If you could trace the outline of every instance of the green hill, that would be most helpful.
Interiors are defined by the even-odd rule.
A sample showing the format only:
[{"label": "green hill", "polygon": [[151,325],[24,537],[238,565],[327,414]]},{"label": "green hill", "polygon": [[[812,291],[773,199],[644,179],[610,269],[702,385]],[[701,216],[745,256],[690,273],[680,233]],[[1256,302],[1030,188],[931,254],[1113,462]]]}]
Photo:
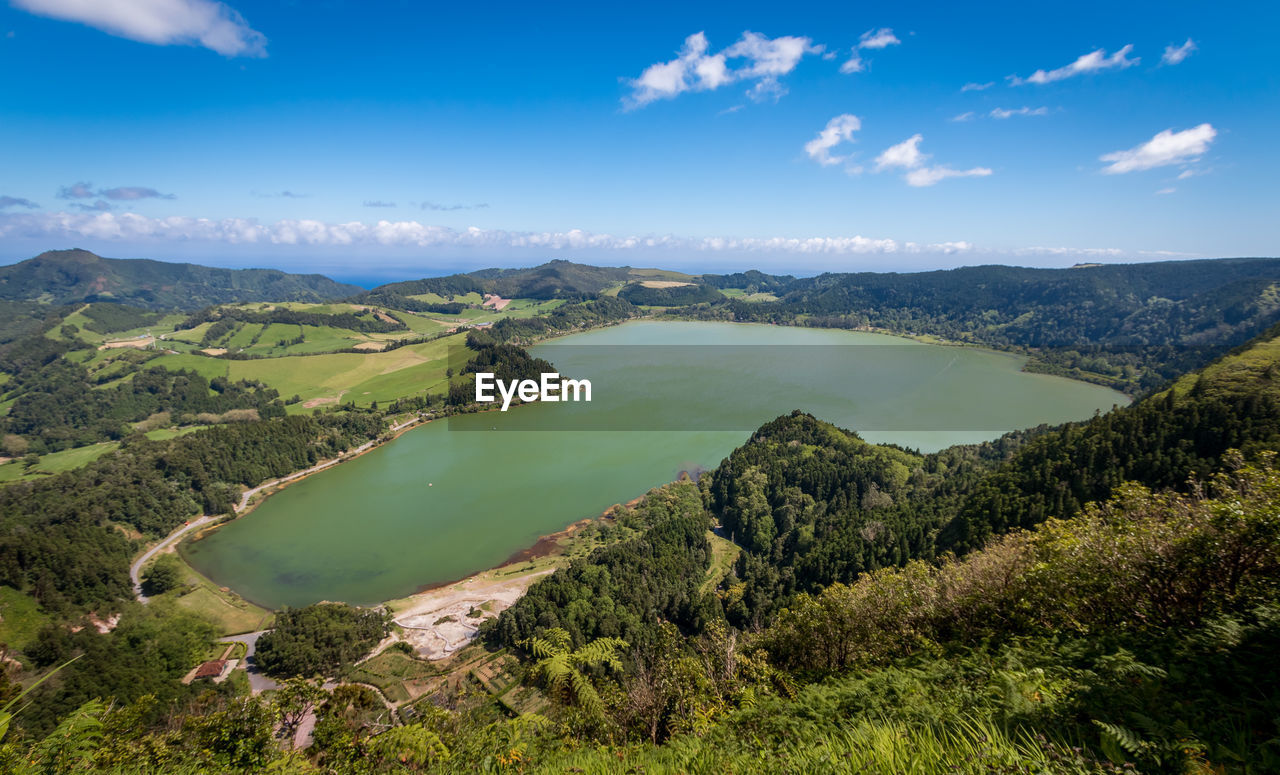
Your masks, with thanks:
[{"label": "green hill", "polygon": [[11,266],[0,267],[0,300],[68,304],[99,301],[112,301],[150,309],[170,309],[193,310],[215,304],[256,301],[298,301],[317,302],[344,298],[362,292],[361,288],[336,282],[319,274],[292,274],[272,269],[226,269],[142,259],[119,259],[103,258],[83,249],[49,251]]},{"label": "green hill", "polygon": [[662,270],[625,267],[599,267],[562,260],[554,260],[536,267],[503,269],[493,268],[442,277],[392,283],[374,289],[374,293],[392,294],[403,296],[434,294],[448,298],[469,293],[491,293],[507,298],[524,298],[541,299],[587,297],[605,293],[632,281],[655,280],[692,281],[696,276]]}]

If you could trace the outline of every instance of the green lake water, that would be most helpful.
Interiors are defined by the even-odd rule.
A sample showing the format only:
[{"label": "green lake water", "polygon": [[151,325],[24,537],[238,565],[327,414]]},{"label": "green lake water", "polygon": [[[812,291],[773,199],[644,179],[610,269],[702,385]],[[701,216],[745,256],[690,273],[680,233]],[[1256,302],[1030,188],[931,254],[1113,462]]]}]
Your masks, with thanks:
[{"label": "green lake water", "polygon": [[566,337],[532,348],[566,375],[592,381],[591,403],[545,403],[430,422],[360,457],[289,486],[246,516],[183,548],[186,559],[207,577],[266,607],[299,606],[326,599],[366,605],[408,594],[425,585],[450,581],[496,565],[540,537],[674,479],[682,470],[711,469],[764,422],[797,408],[859,433],[870,442],[899,444],[927,451],[994,438],[1009,430],[1085,418],[1128,401],[1122,394],[1087,383],[1021,372],[1022,358],[978,349],[936,346],[870,333],[722,323],[641,321]]}]

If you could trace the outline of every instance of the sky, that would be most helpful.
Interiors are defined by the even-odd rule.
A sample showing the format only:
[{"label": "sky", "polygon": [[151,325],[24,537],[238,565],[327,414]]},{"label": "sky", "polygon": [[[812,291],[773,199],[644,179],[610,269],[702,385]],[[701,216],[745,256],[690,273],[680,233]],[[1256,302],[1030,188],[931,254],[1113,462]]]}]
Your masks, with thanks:
[{"label": "sky", "polygon": [[1042,265],[1280,254],[1280,63],[1272,38],[1280,23],[1277,3],[665,3],[453,4],[319,0],[0,0],[0,263],[24,259],[51,248],[84,247],[104,255],[323,272],[337,277],[394,279],[491,266],[528,266],[552,259],[701,271],[906,271],[988,263]]}]

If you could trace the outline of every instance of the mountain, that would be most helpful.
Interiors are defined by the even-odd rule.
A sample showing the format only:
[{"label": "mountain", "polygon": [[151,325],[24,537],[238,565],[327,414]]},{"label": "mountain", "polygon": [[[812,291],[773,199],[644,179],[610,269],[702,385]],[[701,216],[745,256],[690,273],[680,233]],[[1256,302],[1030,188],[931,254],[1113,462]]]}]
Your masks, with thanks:
[{"label": "mountain", "polygon": [[554,260],[536,267],[508,269],[491,268],[450,276],[392,283],[377,288],[372,292],[405,296],[433,293],[446,297],[470,292],[493,293],[508,298],[527,298],[544,299],[591,296],[633,281],[658,280],[693,282],[696,276],[662,270],[625,267],[599,267],[562,260]]},{"label": "mountain", "polygon": [[193,310],[214,304],[257,301],[293,301],[316,302],[346,298],[362,292],[362,288],[336,282],[319,274],[292,274],[272,269],[227,269],[141,259],[120,259],[104,258],[84,250],[52,250],[13,265],[0,268],[0,301],[31,301],[58,304],[69,304],[98,301],[112,301],[153,309]]}]

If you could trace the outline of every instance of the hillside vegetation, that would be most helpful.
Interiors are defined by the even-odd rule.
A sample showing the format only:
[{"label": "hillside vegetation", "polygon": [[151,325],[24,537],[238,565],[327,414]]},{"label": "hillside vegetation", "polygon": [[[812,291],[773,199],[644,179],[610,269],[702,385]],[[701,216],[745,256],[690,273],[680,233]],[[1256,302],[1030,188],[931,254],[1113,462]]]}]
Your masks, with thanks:
[{"label": "hillside vegetation", "polygon": [[339,283],[317,274],[299,275],[268,269],[224,269],[143,259],[113,259],[100,257],[88,251],[74,249],[49,251],[26,261],[0,268],[0,299],[11,301],[34,301],[61,305],[97,301],[111,301],[149,309],[172,309],[193,310],[207,305],[252,301],[322,301],[344,298],[361,292],[359,287]]},{"label": "hillside vegetation", "polygon": [[[337,302],[207,303],[183,316],[153,302],[122,305],[84,296],[64,307],[52,291],[9,304],[13,338],[0,345],[0,413],[5,449],[26,472],[0,492],[0,623],[20,669],[0,670],[0,772],[493,772],[1260,773],[1280,770],[1280,676],[1273,663],[1280,641],[1280,336],[1280,262],[1269,258],[1056,270],[986,267],[909,275],[691,275],[562,263],[393,284]],[[145,607],[133,601],[127,566],[143,545],[197,515],[226,513],[243,490],[381,437],[396,413],[467,411],[466,381],[476,368],[523,376],[545,367],[521,348],[540,339],[644,316],[878,328],[1031,352],[1033,367],[1108,382],[1140,395],[1132,405],[1076,423],[1016,431],[994,441],[927,454],[876,444],[800,411],[768,421],[712,471],[658,488],[593,529],[589,546],[481,628],[481,642],[442,666],[395,649],[357,667],[355,662],[388,632],[383,613],[326,604],[280,613],[277,632],[260,640],[264,665],[286,682],[277,693],[249,696],[243,683],[182,686],[183,671],[219,653],[212,623],[165,592]],[[431,686],[392,713],[383,698],[408,696],[396,675]],[[286,741],[314,710],[312,745],[294,752]],[[27,476],[56,455],[75,455],[77,468]],[[359,676],[377,685],[323,688],[319,676]],[[173,572],[168,582],[217,597],[213,588]],[[39,678],[48,678],[16,704],[5,703]]]}]

